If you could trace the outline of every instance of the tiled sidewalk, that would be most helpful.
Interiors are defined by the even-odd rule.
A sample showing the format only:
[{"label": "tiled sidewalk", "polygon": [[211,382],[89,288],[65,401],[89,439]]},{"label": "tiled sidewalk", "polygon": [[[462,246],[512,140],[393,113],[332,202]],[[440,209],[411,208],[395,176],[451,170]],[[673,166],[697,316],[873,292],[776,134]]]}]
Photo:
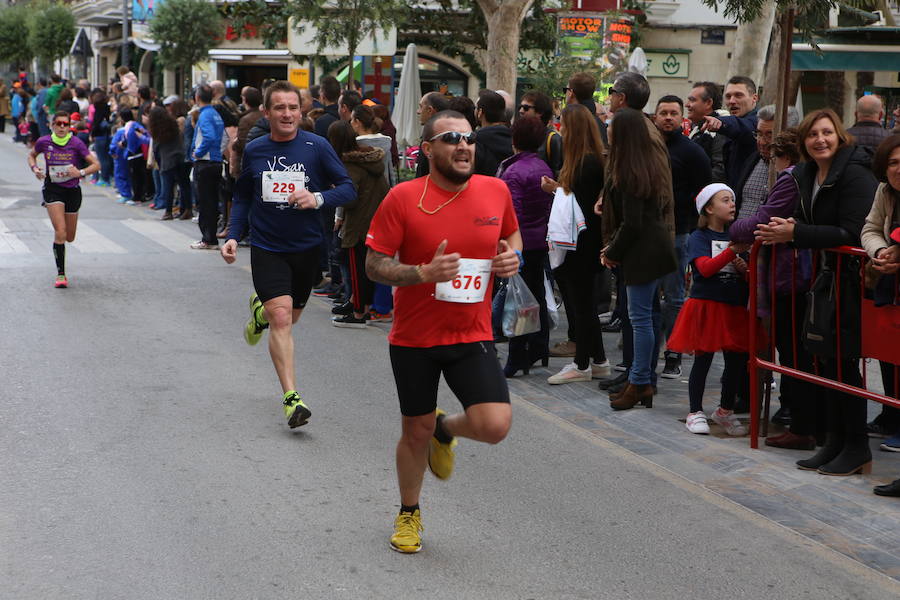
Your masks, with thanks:
[{"label": "tiled sidewalk", "polygon": [[[812,452],[783,450],[765,447],[761,438],[759,451],[750,449],[748,437],[730,438],[711,420],[712,436],[690,434],[683,425],[688,409],[687,377],[690,371],[690,357],[685,357],[682,378],[677,380],[660,379],[652,410],[639,407],[618,413],[609,408],[607,396],[592,383],[546,384],[546,378],[572,359],[552,358],[549,368],[534,367],[528,376],[519,376],[509,380],[511,391],[520,398],[675,473],[680,476],[900,581],[900,499],[880,497],[872,494],[872,487],[900,477],[900,455],[878,450],[879,440],[871,440],[874,462],[873,474],[869,476],[828,477],[797,469],[794,462]],[[718,356],[709,375],[704,408],[708,415],[718,404],[718,380],[723,366]],[[603,334],[611,365],[619,362],[620,352],[615,349],[618,335]],[[505,361],[505,344],[498,344],[501,359]],[[777,393],[773,392],[772,413],[777,409]],[[879,408],[872,402],[870,414],[877,414]],[[781,427],[771,426],[771,433],[781,432]],[[566,330],[561,326],[552,333],[557,335]]]}]

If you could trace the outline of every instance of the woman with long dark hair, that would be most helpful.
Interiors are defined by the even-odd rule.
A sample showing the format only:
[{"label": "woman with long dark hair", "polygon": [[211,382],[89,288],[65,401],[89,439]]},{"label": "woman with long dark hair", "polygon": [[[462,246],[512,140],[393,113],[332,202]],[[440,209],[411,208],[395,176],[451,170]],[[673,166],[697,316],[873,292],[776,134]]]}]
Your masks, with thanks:
[{"label": "woman with long dark hair", "polygon": [[153,142],[153,150],[159,172],[160,186],[160,194],[159,199],[165,210],[161,220],[173,220],[172,210],[174,193],[174,187],[178,172],[184,159],[184,150],[177,121],[172,117],[166,109],[160,106],[154,106],[150,111],[148,117],[148,126]]},{"label": "woman with long dark hair", "polygon": [[[817,249],[860,245],[860,234],[874,199],[878,183],[870,168],[870,154],[854,145],[853,137],[846,131],[840,118],[829,108],[808,113],[797,129],[803,161],[791,173],[799,185],[800,201],[795,218],[773,217],[768,224],[759,225],[756,236],[768,244],[792,242],[795,247]],[[826,401],[826,444],[814,457],[796,462],[800,469],[817,471],[826,475],[849,475],[870,470],[872,457],[866,431],[866,401],[861,398],[826,388],[823,393]],[[837,380],[840,372],[842,382],[858,387],[863,387],[857,358],[844,356],[839,364],[835,357],[818,355],[820,374],[827,378]],[[834,274],[844,285],[860,285],[858,269],[851,266],[853,261],[844,259],[840,273]],[[841,329],[860,332],[860,314],[841,309]],[[837,266],[836,254],[819,252],[816,257],[819,273],[824,268],[835,270]]]},{"label": "woman with long dark hair", "polygon": [[328,139],[345,166],[356,190],[356,200],[344,205],[340,228],[341,248],[345,250],[351,285],[351,300],[332,310],[337,315],[333,321],[334,327],[363,328],[367,325],[368,312],[373,300],[374,284],[367,276],[365,266],[367,249],[364,241],[375,212],[390,189],[384,174],[384,153],[383,149],[358,145],[356,133],[348,122],[339,119],[328,127]]},{"label": "woman with long dark hair", "polygon": [[616,410],[629,409],[639,403],[651,408],[654,394],[651,377],[657,327],[653,322],[653,305],[662,277],[676,270],[678,266],[674,249],[674,202],[669,156],[662,136],[653,124],[638,110],[623,108],[616,112],[609,132],[610,154],[602,203],[605,247],[602,252],[602,263],[608,267],[620,267],[619,274],[624,280],[627,296],[627,309],[632,328],[634,355],[625,388],[619,394],[610,394],[612,408]]},{"label": "woman with long dark hair", "polygon": [[560,186],[565,193],[572,193],[585,216],[586,229],[578,236],[576,250],[567,253],[562,265],[555,269],[554,276],[564,296],[573,310],[566,313],[575,323],[574,329],[576,350],[574,362],[565,365],[560,372],[548,378],[548,383],[557,384],[589,380],[610,374],[610,367],[605,355],[599,320],[594,301],[594,282],[600,268],[599,257],[602,244],[601,217],[593,212],[593,207],[604,186],[605,150],[596,121],[588,109],[581,105],[573,104],[563,109],[561,131],[563,139],[563,165],[557,182],[545,176],[542,180],[543,190],[552,193]]}]

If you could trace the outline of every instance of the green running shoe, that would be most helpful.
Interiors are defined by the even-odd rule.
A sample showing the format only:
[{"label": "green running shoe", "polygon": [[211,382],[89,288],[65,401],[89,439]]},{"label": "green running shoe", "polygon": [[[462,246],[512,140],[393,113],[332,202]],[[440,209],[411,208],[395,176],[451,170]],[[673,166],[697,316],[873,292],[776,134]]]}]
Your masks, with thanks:
[{"label": "green running shoe", "polygon": [[262,316],[262,303],[259,299],[257,294],[255,293],[250,296],[250,318],[247,323],[244,330],[244,338],[247,343],[252,346],[257,344],[261,338],[263,333],[269,326]]},{"label": "green running shoe", "polygon": [[293,429],[306,424],[311,416],[311,412],[301,399],[299,394],[295,391],[289,391],[284,396],[283,402],[285,415],[288,420],[289,427]]}]

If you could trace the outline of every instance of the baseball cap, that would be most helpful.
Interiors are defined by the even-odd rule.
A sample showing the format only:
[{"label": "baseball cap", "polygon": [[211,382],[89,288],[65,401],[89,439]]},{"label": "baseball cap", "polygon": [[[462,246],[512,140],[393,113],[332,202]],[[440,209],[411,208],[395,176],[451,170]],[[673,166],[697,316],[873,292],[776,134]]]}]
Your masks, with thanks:
[{"label": "baseball cap", "polygon": [[175,95],[171,95],[166,97],[163,101],[163,106],[167,106],[173,103],[179,99],[179,96]]}]

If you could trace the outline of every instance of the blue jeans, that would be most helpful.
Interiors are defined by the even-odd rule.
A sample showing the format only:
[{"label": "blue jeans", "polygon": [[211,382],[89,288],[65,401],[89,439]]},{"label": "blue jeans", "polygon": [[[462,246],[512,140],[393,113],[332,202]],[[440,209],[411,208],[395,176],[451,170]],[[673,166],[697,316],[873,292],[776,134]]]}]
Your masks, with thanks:
[{"label": "blue jeans", "polygon": [[99,175],[99,180],[107,183],[111,182],[113,175],[113,160],[109,153],[109,144],[110,140],[109,136],[97,136],[94,142],[94,149],[101,167]]},{"label": "blue jeans", "polygon": [[159,169],[151,169],[152,178],[154,187],[154,196],[152,204],[152,208],[159,209],[163,205],[161,179]]},{"label": "blue jeans", "polygon": [[165,210],[167,214],[172,212],[174,195],[174,190],[175,182],[179,167],[177,167],[164,171],[153,171],[159,174],[159,184],[157,190],[158,206],[164,206]]},{"label": "blue jeans", "polygon": [[675,236],[675,251],[678,264],[678,270],[663,277],[661,281],[663,294],[665,301],[662,312],[662,330],[666,339],[671,335],[677,317],[684,302],[685,288],[685,271],[687,267],[687,247],[689,234],[680,234]]},{"label": "blue jeans", "polygon": [[629,374],[629,382],[635,385],[645,385],[651,383],[651,367],[654,357],[654,347],[656,347],[656,335],[653,320],[653,302],[659,286],[660,278],[647,283],[627,286],[628,313],[633,331],[634,357]]}]

